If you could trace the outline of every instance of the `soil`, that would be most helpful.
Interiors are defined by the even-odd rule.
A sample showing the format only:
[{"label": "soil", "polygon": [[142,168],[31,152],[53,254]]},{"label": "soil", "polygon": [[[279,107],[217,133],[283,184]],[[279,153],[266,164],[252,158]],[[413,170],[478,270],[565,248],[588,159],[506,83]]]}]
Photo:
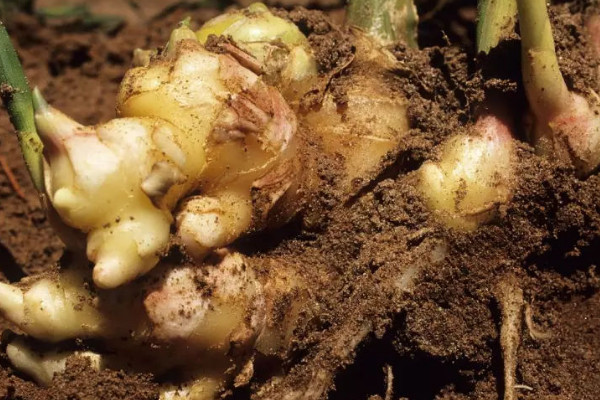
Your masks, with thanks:
[{"label": "soil", "polygon": [[[326,183],[309,205],[305,214],[279,230],[245,238],[233,245],[257,267],[274,263],[293,264],[311,289],[312,304],[319,304],[310,322],[297,331],[291,355],[282,366],[285,373],[274,378],[259,372],[248,384],[225,394],[229,398],[277,399],[310,387],[325,386],[330,399],[497,399],[503,395],[503,361],[499,339],[501,313],[497,289],[500,282],[513,281],[523,290],[528,318],[521,331],[517,370],[520,399],[596,399],[600,386],[600,277],[597,270],[600,241],[600,175],[578,180],[569,165],[535,155],[525,142],[518,149],[518,184],[512,201],[500,210],[500,218],[468,234],[447,229],[425,207],[415,187],[416,170],[425,160],[435,157],[438,145],[448,136],[469,128],[482,100],[502,99],[515,105],[513,112],[524,104],[519,73],[519,48],[516,36],[485,57],[473,53],[474,1],[449,2],[436,12],[434,1],[420,2],[421,11],[435,11],[421,24],[420,51],[399,44],[390,48],[400,63],[384,75],[389,86],[407,97],[411,130],[377,177],[358,188],[349,199],[329,188],[336,178],[334,161],[319,170],[319,178]],[[130,64],[132,48],[162,46],[172,27],[188,13],[197,24],[219,13],[219,9],[191,9],[183,7],[141,24],[129,23],[113,34],[59,26],[47,27],[31,16],[15,14],[9,27],[31,83],[40,87],[48,101],[83,123],[92,124],[113,118],[118,84]],[[6,113],[0,113],[0,153],[25,194],[23,199],[2,170],[0,176],[0,278],[10,282],[55,267],[64,249],[48,225],[26,171]],[[0,359],[0,399],[152,399],[158,396],[156,377],[107,370],[97,373],[82,362],[73,362],[50,388],[41,388],[11,368],[4,354]],[[587,50],[582,15],[589,11],[581,1],[554,6],[552,16],[562,71],[571,89],[584,92],[596,78],[597,63]],[[347,32],[328,21],[321,13],[297,10],[279,12],[299,25],[316,47],[322,73],[336,72],[330,83],[342,102],[346,69],[337,70],[353,50]],[[339,1],[309,2],[325,8],[340,22]],[[406,280],[415,281],[407,290]]]}]

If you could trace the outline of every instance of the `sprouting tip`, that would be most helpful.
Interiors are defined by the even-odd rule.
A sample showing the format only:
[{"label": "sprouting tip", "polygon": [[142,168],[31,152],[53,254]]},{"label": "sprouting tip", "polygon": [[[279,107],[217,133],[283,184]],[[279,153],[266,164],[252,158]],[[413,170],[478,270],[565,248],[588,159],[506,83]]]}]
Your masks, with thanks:
[{"label": "sprouting tip", "polygon": [[190,28],[191,26],[191,18],[192,17],[188,16],[181,21],[180,21],[178,26],[181,27],[185,27]]},{"label": "sprouting tip", "polygon": [[33,90],[32,96],[33,98],[33,106],[36,113],[45,113],[48,109],[49,106],[38,87],[36,86]]},{"label": "sprouting tip", "polygon": [[167,55],[174,55],[177,43],[183,40],[192,40],[196,41],[198,40],[195,33],[191,29],[189,25],[189,19],[185,19],[180,22],[177,28],[173,30],[170,36],[169,42],[167,43],[165,51]]}]

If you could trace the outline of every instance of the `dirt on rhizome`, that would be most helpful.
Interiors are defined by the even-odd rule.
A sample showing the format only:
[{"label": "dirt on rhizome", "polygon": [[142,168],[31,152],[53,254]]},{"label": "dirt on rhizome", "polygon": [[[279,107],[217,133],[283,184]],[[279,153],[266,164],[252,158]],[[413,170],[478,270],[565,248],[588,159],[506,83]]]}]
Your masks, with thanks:
[{"label": "dirt on rhizome", "polygon": [[[485,57],[474,54],[475,1],[418,1],[421,18],[419,33],[421,50],[413,50],[399,43],[391,48],[401,65],[385,77],[390,86],[407,95],[411,130],[374,180],[357,183],[354,196],[343,200],[331,188],[338,177],[335,161],[317,167],[323,185],[301,216],[280,230],[243,239],[233,245],[257,265],[275,263],[293,264],[311,288],[315,309],[309,323],[295,333],[294,350],[284,364],[262,359],[263,368],[248,383],[223,392],[224,398],[282,398],[284,394],[319,384],[327,385],[330,399],[498,399],[504,392],[504,361],[500,335],[504,315],[503,299],[517,297],[523,306],[523,323],[519,325],[520,342],[515,363],[519,399],[595,399],[600,388],[600,279],[595,268],[600,260],[600,177],[596,175],[582,181],[575,178],[567,165],[537,156],[526,143],[518,149],[518,186],[511,202],[500,210],[502,218],[467,234],[447,229],[428,211],[415,187],[415,169],[436,154],[436,146],[473,120],[473,107],[487,96],[501,96],[522,110],[526,107],[519,76],[520,51],[517,35]],[[14,12],[7,23],[31,84],[39,86],[49,102],[86,125],[113,118],[118,84],[131,64],[133,49],[163,46],[175,24],[189,14],[196,26],[222,12],[224,8],[180,1],[162,10],[162,1],[140,8],[120,2],[110,9],[127,17],[118,27],[84,26],[73,21],[45,21],[32,13]],[[49,226],[28,176],[7,113],[0,114],[0,280],[14,282],[25,276],[56,268],[64,247]],[[52,387],[42,388],[14,369],[3,352],[0,356],[0,399],[157,399],[159,377],[106,370],[97,373],[84,362],[68,364],[66,372],[55,377]],[[323,73],[334,71],[330,83],[342,102],[350,72],[340,69],[354,49],[340,24],[344,16],[341,2],[334,1],[274,2],[280,15],[290,19],[309,35]],[[582,14],[587,9],[579,3],[562,3],[551,9],[560,61],[567,83],[574,89],[587,87],[598,66],[586,56]],[[96,342],[61,343],[66,348],[99,348]],[[396,290],[409,278],[415,282],[410,291]],[[298,3],[321,11],[293,8]],[[0,320],[0,328],[19,330]]]}]

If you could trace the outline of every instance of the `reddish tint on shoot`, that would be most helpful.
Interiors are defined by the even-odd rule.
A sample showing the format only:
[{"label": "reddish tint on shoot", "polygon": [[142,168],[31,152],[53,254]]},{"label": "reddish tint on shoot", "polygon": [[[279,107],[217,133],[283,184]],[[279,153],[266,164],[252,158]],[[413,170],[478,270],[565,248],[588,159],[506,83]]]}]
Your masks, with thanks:
[{"label": "reddish tint on shoot", "polygon": [[593,92],[578,94],[569,90],[560,72],[545,0],[519,0],[518,4],[522,49],[522,73],[527,96],[533,116],[533,122],[528,132],[529,138],[538,153],[571,162],[578,176],[585,177],[594,171],[600,163],[600,105],[597,94]]}]

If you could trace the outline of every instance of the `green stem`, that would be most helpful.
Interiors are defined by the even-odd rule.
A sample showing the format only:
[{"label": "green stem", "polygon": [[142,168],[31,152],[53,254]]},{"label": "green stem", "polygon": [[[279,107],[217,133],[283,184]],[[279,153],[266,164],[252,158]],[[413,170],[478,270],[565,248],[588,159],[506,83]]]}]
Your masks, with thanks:
[{"label": "green stem", "polygon": [[360,27],[379,40],[382,45],[388,45],[402,38],[410,47],[418,48],[417,37],[418,14],[413,0],[350,0],[347,10],[347,23]]},{"label": "green stem", "polygon": [[517,6],[516,0],[479,0],[478,5],[477,43],[477,51],[482,52],[487,54],[492,48],[496,47],[501,40],[509,36],[514,30],[516,22]]},{"label": "green stem", "polygon": [[17,131],[18,139],[25,162],[35,187],[40,193],[44,193],[44,184],[42,155],[43,145],[37,133],[35,125],[31,91],[29,87],[17,54],[11,42],[4,25],[0,22],[0,92],[9,113],[11,122]]},{"label": "green stem", "polygon": [[569,107],[570,101],[570,94],[559,69],[558,60],[556,55],[550,22],[546,7],[546,0],[518,0],[518,7],[522,47],[522,69],[524,84],[531,108],[536,116],[544,120],[548,120]]}]

